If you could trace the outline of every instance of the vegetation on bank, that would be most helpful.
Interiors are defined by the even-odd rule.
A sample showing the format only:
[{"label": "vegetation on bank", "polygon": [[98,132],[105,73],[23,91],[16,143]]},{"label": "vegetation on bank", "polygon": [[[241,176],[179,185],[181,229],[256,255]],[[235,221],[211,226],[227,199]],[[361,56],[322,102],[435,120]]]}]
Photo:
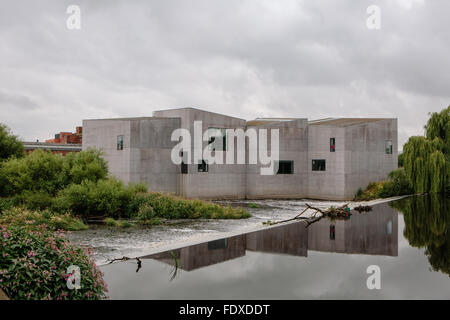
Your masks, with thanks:
[{"label": "vegetation on bank", "polygon": [[425,136],[411,136],[403,148],[403,152],[399,157],[399,169],[390,173],[388,181],[376,182],[370,183],[365,190],[358,190],[355,196],[355,200],[368,200],[415,193],[419,194],[428,193],[450,193],[450,106],[438,113],[432,113],[425,127]]},{"label": "vegetation on bank", "polygon": [[125,227],[132,225],[126,219],[137,220],[140,224],[147,225],[161,224],[163,219],[238,219],[251,217],[249,213],[241,208],[224,207],[210,202],[198,200],[189,200],[167,194],[147,192],[147,186],[140,184],[132,184],[126,185],[113,177],[109,177],[107,164],[98,150],[91,149],[82,152],[69,154],[65,157],[40,150],[20,158],[14,157],[0,163],[0,221],[7,223],[24,220],[29,221],[34,219],[34,224],[44,223],[50,226],[55,226],[67,230],[79,230],[86,227],[83,222],[92,219],[109,219],[104,222],[110,226]]},{"label": "vegetation on bank", "polygon": [[0,123],[0,162],[13,157],[19,158],[24,156],[24,147],[21,141],[16,136],[12,135],[10,129],[5,125]]},{"label": "vegetation on bank", "polygon": [[[92,253],[89,249],[81,248],[70,244],[63,234],[43,225],[36,226],[0,223],[0,288],[7,294],[10,299],[21,300],[39,300],[43,299],[50,300],[94,300],[106,298],[107,287],[102,278],[103,274],[95,264]],[[68,277],[72,276],[70,266],[78,266],[80,273],[80,288],[74,290],[69,288],[68,284],[75,283]]]}]

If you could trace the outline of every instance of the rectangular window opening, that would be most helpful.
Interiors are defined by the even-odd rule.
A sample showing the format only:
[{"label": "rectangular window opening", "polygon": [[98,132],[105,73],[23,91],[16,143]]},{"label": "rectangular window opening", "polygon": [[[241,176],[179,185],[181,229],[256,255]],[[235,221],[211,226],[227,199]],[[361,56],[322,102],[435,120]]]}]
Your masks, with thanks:
[{"label": "rectangular window opening", "polygon": [[312,160],[312,171],[326,171],[326,160]]},{"label": "rectangular window opening", "polygon": [[224,128],[208,128],[208,138],[209,136],[208,144],[209,150],[213,151],[217,150],[218,151],[226,151],[227,146],[226,135],[226,129]]},{"label": "rectangular window opening", "polygon": [[201,165],[199,162],[198,167],[198,172],[208,172],[209,168],[208,167],[208,163],[203,160],[202,161]]},{"label": "rectangular window opening", "polygon": [[118,137],[117,135],[117,150],[123,150],[123,140],[124,136],[123,135],[119,135]]},{"label": "rectangular window opening", "polygon": [[386,140],[385,143],[385,150],[386,154],[392,154],[393,149],[392,144],[392,140]]},{"label": "rectangular window opening", "polygon": [[278,161],[278,169],[277,174],[293,174],[294,172],[294,161],[290,160],[282,160]]},{"label": "rectangular window opening", "polygon": [[330,138],[330,152],[335,152],[335,138]]}]

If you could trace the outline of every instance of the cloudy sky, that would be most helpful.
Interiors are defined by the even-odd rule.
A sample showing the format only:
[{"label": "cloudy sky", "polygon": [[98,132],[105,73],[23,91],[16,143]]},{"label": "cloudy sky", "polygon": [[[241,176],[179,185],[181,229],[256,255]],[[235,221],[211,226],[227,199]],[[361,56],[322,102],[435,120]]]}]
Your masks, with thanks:
[{"label": "cloudy sky", "polygon": [[[21,139],[30,140],[51,138],[58,131],[71,131],[85,119],[110,117],[149,116],[155,110],[177,107],[195,107],[247,119],[258,117],[305,117],[311,119],[346,116],[355,117],[395,117],[399,119],[399,142],[401,146],[410,135],[422,134],[428,112],[441,110],[450,104],[450,2],[446,0],[375,0],[365,1],[343,0],[163,0],[156,1],[76,0],[34,1],[2,0],[0,4],[0,122],[6,123]],[[78,5],[81,11],[81,30],[67,29],[68,5]],[[381,28],[376,31],[367,27],[367,7],[374,4],[380,8]]]}]

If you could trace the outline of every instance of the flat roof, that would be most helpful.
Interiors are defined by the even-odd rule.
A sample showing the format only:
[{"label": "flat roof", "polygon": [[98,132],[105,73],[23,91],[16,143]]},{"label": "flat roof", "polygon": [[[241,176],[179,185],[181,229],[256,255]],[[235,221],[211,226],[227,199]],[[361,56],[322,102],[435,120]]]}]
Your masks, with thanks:
[{"label": "flat roof", "polygon": [[298,118],[256,118],[256,119],[248,121],[247,122],[246,124],[250,126],[260,126],[273,124],[283,122],[294,121],[300,119]]},{"label": "flat roof", "polygon": [[326,119],[322,119],[309,121],[308,124],[317,126],[318,125],[331,126],[335,126],[342,127],[362,124],[367,123],[375,122],[385,120],[391,120],[394,118],[328,118]]},{"label": "flat roof", "polygon": [[62,144],[54,143],[34,142],[23,142],[24,147],[26,150],[37,149],[58,150],[74,150],[72,151],[81,150],[82,148],[82,144]]}]

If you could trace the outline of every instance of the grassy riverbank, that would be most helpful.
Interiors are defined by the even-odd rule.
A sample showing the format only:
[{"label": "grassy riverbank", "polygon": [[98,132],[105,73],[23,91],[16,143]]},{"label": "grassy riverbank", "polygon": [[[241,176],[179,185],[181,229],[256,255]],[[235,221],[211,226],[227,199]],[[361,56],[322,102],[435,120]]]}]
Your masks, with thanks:
[{"label": "grassy riverbank", "polygon": [[85,222],[91,219],[105,221],[109,226],[126,227],[131,225],[125,220],[133,220],[137,223],[149,225],[160,224],[163,220],[180,219],[241,219],[251,217],[245,209],[239,208],[225,207],[206,201],[185,199],[168,194],[149,192],[144,184],[126,184],[108,175],[107,165],[98,150],[89,150],[74,154],[70,154],[64,157],[39,150],[21,158],[14,158],[0,163],[0,222],[7,224],[27,224],[38,225],[43,223],[56,229],[73,230],[81,230],[87,228]]}]

